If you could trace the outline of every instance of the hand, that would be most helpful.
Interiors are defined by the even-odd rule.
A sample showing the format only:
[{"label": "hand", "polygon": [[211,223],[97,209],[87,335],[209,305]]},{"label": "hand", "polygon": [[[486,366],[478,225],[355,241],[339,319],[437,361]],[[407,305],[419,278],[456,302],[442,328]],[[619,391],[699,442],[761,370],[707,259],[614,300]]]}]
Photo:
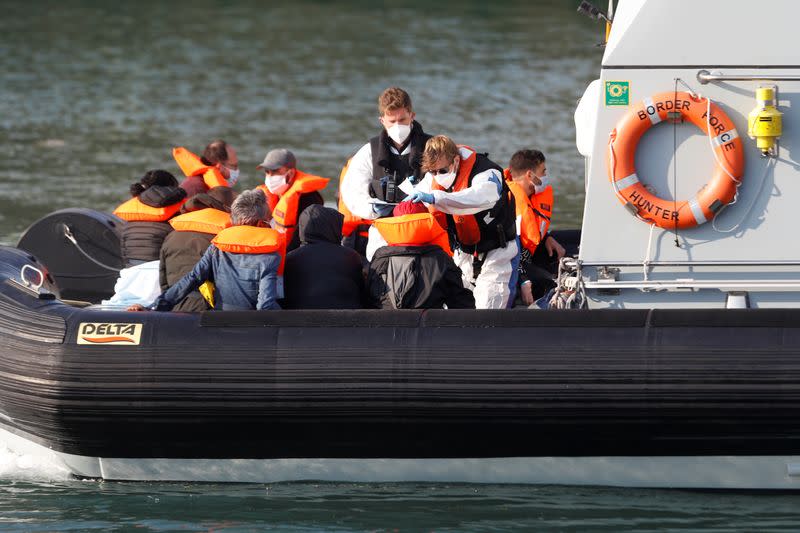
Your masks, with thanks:
[{"label": "hand", "polygon": [[435,204],[435,199],[433,195],[429,193],[427,193],[420,191],[414,191],[407,199],[415,203],[423,202],[429,204]]},{"label": "hand", "polygon": [[548,236],[545,242],[545,247],[550,257],[553,257],[554,251],[558,259],[563,258],[566,252],[565,248],[556,241],[552,236]]},{"label": "hand", "polygon": [[524,304],[530,306],[534,301],[532,293],[532,283],[528,281],[522,284],[520,288],[521,296]]},{"label": "hand", "polygon": [[140,312],[148,310],[140,304],[133,304],[126,309],[126,311],[133,312]]}]

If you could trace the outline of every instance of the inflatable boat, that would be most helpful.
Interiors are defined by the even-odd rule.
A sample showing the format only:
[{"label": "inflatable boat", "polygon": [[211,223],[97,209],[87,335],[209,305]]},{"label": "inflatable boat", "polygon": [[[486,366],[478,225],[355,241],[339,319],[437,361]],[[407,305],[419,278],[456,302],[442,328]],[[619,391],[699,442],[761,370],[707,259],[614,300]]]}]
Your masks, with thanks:
[{"label": "inflatable boat", "polygon": [[45,267],[20,249],[1,248],[0,257],[0,435],[17,450],[53,456],[77,476],[108,479],[236,481],[322,480],[558,483],[694,487],[793,488],[800,478],[800,309],[693,310],[297,311],[178,313],[134,313],[68,305],[47,290]]},{"label": "inflatable boat", "polygon": [[[786,229],[795,227],[800,184],[792,128],[798,120],[780,94],[795,94],[800,86],[792,17],[777,17],[757,43],[733,39],[718,47],[702,21],[719,19],[721,12],[730,35],[752,34],[752,3],[741,0],[710,2],[630,0],[619,5],[606,47],[600,79],[590,84],[576,112],[577,144],[586,161],[586,202],[578,254],[562,263],[557,284],[564,310],[289,311],[178,313],[132,313],[94,303],[111,294],[119,267],[119,219],[87,210],[61,210],[32,225],[15,248],[0,248],[0,439],[17,452],[50,456],[78,477],[124,480],[274,481],[301,480],[484,482],[755,489],[800,489],[800,239],[786,239]],[[679,33],[664,21],[683,11],[694,13]],[[792,1],[774,0],[773,12],[792,12]],[[693,121],[692,135],[678,122]]]}]

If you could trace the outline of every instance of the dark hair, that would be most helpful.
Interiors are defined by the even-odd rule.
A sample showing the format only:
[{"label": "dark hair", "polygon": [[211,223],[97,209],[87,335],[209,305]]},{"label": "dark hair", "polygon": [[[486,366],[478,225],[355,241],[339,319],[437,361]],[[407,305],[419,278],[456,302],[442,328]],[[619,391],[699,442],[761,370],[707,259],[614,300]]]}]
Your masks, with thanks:
[{"label": "dark hair", "polygon": [[132,196],[137,197],[145,190],[151,186],[171,186],[176,187],[178,186],[178,182],[174,175],[167,171],[159,169],[147,171],[142,177],[139,182],[134,183],[130,187],[130,192]]},{"label": "dark hair", "polygon": [[223,163],[228,160],[227,143],[221,139],[213,140],[209,145],[206,146],[201,158],[201,162],[205,165],[214,165],[218,163]]},{"label": "dark hair", "polygon": [[511,171],[521,171],[534,170],[541,164],[545,162],[545,156],[540,150],[525,149],[515,152],[510,160],[509,167]]}]

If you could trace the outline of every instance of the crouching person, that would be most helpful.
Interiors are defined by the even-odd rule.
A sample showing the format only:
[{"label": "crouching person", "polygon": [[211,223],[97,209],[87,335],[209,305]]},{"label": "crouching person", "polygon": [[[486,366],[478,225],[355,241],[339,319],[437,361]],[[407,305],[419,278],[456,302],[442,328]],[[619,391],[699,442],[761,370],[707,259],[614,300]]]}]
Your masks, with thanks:
[{"label": "crouching person", "polygon": [[[263,192],[259,190],[244,191],[231,205],[231,226],[219,232],[206,252],[192,270],[168,290],[160,295],[150,309],[169,311],[186,296],[208,280],[215,283],[215,309],[227,310],[278,309],[279,272],[282,262],[282,252],[284,248],[283,235],[269,227],[270,215]],[[128,310],[143,310],[142,306],[134,306]]]},{"label": "crouching person", "polygon": [[375,307],[386,309],[418,309],[441,308],[445,305],[449,308],[475,308],[475,300],[472,292],[464,287],[461,271],[453,261],[447,233],[421,203],[404,202],[396,205],[392,217],[375,220],[374,227],[389,245],[377,249],[370,265],[367,282],[368,291]]}]

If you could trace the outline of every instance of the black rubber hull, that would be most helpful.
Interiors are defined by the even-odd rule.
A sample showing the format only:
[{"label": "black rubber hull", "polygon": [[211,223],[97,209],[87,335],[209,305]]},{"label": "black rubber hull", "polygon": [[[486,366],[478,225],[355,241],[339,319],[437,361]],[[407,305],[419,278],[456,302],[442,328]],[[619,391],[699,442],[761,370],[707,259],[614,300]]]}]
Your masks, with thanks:
[{"label": "black rubber hull", "polygon": [[[800,444],[800,310],[661,311],[359,311],[207,313],[203,315],[115,312],[77,309],[27,293],[6,282],[0,283],[0,417],[3,427],[62,453],[101,457],[220,458],[388,458],[799,454]],[[76,345],[79,323],[143,323],[140,346]]]}]

